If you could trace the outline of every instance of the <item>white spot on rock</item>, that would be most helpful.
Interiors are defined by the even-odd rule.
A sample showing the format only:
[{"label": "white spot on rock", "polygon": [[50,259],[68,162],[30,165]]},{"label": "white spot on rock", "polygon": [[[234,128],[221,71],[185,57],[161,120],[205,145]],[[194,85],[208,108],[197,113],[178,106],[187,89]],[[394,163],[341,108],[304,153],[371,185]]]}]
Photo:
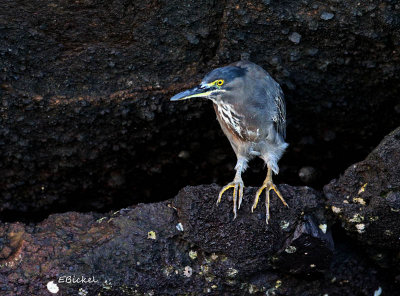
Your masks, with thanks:
[{"label": "white spot on rock", "polygon": [[363,218],[360,214],[356,213],[357,214],[354,214],[353,218],[349,219],[349,223],[350,222],[358,223],[363,221],[364,220],[364,216]]},{"label": "white spot on rock", "polygon": [[356,228],[359,233],[364,233],[365,231],[365,224],[361,223],[360,224],[356,224]]},{"label": "white spot on rock", "polygon": [[385,230],[384,233],[385,235],[389,236],[393,235],[393,232],[390,230]]},{"label": "white spot on rock", "polygon": [[197,252],[192,250],[190,250],[189,253],[189,257],[193,260],[197,258]]},{"label": "white spot on rock", "polygon": [[147,238],[150,239],[155,240],[156,238],[156,233],[153,231],[149,231],[148,234]]},{"label": "white spot on rock", "polygon": [[326,233],[327,229],[327,224],[320,224],[319,227],[324,234]]},{"label": "white spot on rock", "polygon": [[280,227],[283,229],[287,229],[289,227],[290,223],[284,220],[282,222],[281,220]]},{"label": "white spot on rock", "polygon": [[193,273],[193,271],[191,267],[190,266],[186,266],[183,272],[186,277],[191,277],[191,276]]},{"label": "white spot on rock", "polygon": [[382,289],[383,288],[379,287],[378,288],[375,292],[374,290],[374,295],[372,296],[380,296],[382,293]]},{"label": "white spot on rock", "polygon": [[48,282],[46,286],[49,292],[54,294],[57,293],[58,293],[59,289],[58,285],[52,281]]},{"label": "white spot on rock", "polygon": [[289,246],[285,249],[285,253],[286,252],[290,254],[296,252],[297,250],[295,246]]},{"label": "white spot on rock", "polygon": [[366,205],[366,204],[365,200],[359,197],[355,197],[357,198],[353,198],[353,202],[358,203],[362,205]]},{"label": "white spot on rock", "polygon": [[177,230],[183,232],[181,231],[185,231],[184,230],[182,223],[178,223],[176,226],[176,228]]},{"label": "white spot on rock", "polygon": [[228,269],[227,276],[231,278],[235,277],[238,273],[238,270],[235,269],[231,267]]}]

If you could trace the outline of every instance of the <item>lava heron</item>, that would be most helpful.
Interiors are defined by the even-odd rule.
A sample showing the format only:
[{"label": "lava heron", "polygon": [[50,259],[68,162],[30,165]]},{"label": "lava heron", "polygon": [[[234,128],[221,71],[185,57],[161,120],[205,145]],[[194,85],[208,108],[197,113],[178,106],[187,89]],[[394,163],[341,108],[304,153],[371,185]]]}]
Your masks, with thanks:
[{"label": "lava heron", "polygon": [[248,61],[240,61],[224,67],[215,69],[206,75],[199,86],[182,92],[172,97],[171,101],[185,100],[191,98],[209,98],[213,103],[217,118],[224,133],[228,138],[237,157],[236,174],[233,181],[222,188],[217,199],[217,205],[221,200],[223,193],[230,188],[233,188],[233,206],[234,218],[236,218],[237,210],[241,206],[244,186],[241,175],[246,169],[250,160],[257,156],[263,160],[268,168],[266,179],[257,192],[252,207],[252,213],[257,205],[261,193],[265,188],[266,196],[266,223],[270,216],[270,190],[274,191],[285,206],[288,206],[283,197],[272,180],[272,171],[277,175],[279,171],[278,162],[288,145],[285,141],[286,125],[286,108],[282,90],[278,83],[261,67]]}]

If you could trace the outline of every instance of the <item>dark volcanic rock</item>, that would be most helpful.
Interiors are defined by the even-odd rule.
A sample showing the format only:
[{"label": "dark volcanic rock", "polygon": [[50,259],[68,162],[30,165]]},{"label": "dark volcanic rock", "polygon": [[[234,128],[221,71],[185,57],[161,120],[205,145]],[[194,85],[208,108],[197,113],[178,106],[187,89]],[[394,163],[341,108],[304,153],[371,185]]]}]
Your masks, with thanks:
[{"label": "dark volcanic rock", "polygon": [[[201,165],[209,155],[204,156],[198,143],[207,139],[211,140],[218,137],[219,129],[213,128],[207,133],[183,136],[176,107],[161,97],[173,96],[171,89],[155,90],[151,91],[144,89],[117,92],[108,96],[88,96],[72,98],[53,96],[38,97],[31,98],[28,94],[18,91],[2,96],[3,100],[11,103],[0,111],[4,113],[0,119],[0,172],[1,176],[0,215],[14,221],[18,215],[28,219],[31,215],[78,209],[82,211],[109,209],[139,202],[166,199],[174,195],[183,181],[188,179],[190,170],[200,170],[195,164]],[[217,144],[210,143],[209,149],[216,155],[222,154]],[[186,117],[199,118],[201,113],[197,110],[185,112]],[[180,157],[180,151],[190,151],[189,161]],[[218,170],[232,171],[217,165],[212,175],[218,175]],[[181,178],[170,178],[179,170]],[[199,181],[205,178],[199,173],[195,180]],[[215,163],[223,164],[220,157]],[[189,121],[187,128],[196,122]],[[192,126],[193,131],[197,131],[196,127]],[[185,137],[186,141],[182,141],[181,137]],[[179,106],[184,110],[186,106]]]},{"label": "dark volcanic rock", "polygon": [[[159,203],[141,204],[132,209],[124,209],[103,217],[97,214],[80,214],[72,212],[53,215],[35,226],[16,223],[0,225],[1,244],[0,255],[0,283],[1,295],[50,295],[45,285],[51,281],[58,285],[60,295],[227,295],[371,295],[376,291],[383,290],[386,295],[394,295],[396,287],[390,278],[383,278],[351,249],[341,245],[333,252],[329,224],[327,227],[322,205],[323,200],[320,194],[306,187],[279,186],[290,207],[285,209],[277,197],[272,199],[272,218],[267,226],[264,220],[264,207],[260,207],[251,215],[250,208],[256,188],[245,189],[245,198],[236,220],[232,221],[231,202],[225,199],[219,207],[214,204],[220,187],[212,186],[185,187],[175,199]],[[86,283],[77,283],[82,277],[86,277]],[[303,272],[301,278],[296,275],[297,271]]]},{"label": "dark volcanic rock", "polygon": [[[179,220],[187,231],[183,233],[184,238],[209,253],[213,252],[226,254],[229,258],[239,258],[237,269],[245,276],[272,266],[281,268],[294,273],[301,271],[307,273],[324,270],[328,268],[333,248],[333,244],[323,211],[323,200],[321,195],[308,187],[292,187],[282,184],[281,191],[290,206],[286,209],[274,194],[271,203],[271,223],[266,228],[265,221],[265,207],[262,198],[255,214],[251,215],[250,208],[256,193],[255,188],[247,189],[246,200],[243,204],[236,219],[232,221],[232,202],[225,200],[223,206],[216,207],[215,202],[219,187],[206,187],[202,186],[185,188],[178,195],[175,201],[177,204]],[[221,221],[216,225],[215,220]],[[248,229],[253,229],[249,233]]]},{"label": "dark volcanic rock", "polygon": [[[60,295],[150,295],[175,295],[185,293],[193,295],[265,295],[266,291],[271,295],[318,295],[322,292],[331,295],[370,295],[381,286],[389,295],[392,287],[377,277],[374,270],[356,256],[341,255],[336,251],[336,257],[330,265],[333,252],[329,226],[326,228],[321,195],[307,187],[298,188],[282,185],[280,189],[291,208],[285,208],[276,197],[272,199],[272,218],[267,226],[264,220],[264,207],[259,208],[251,215],[250,208],[256,188],[245,189],[245,199],[236,220],[232,221],[231,202],[225,200],[216,208],[215,201],[220,186],[212,186],[185,187],[175,199],[153,204],[141,204],[132,209],[124,209],[104,217],[92,214],[67,213],[54,215],[35,226],[29,226],[18,223],[1,224],[0,231],[2,237],[1,252],[0,286],[3,295],[49,295],[45,285],[50,281],[59,282]],[[96,283],[76,284],[65,282],[82,277],[94,277]],[[299,279],[292,273],[302,269],[303,277]]]},{"label": "dark volcanic rock", "polygon": [[369,154],[366,159],[349,167],[341,177],[325,186],[324,190],[329,205],[350,235],[355,238],[369,249],[376,260],[382,264],[392,260],[398,260],[395,254],[387,258],[384,253],[380,252],[382,249],[396,253],[400,251],[400,156],[400,128],[397,129],[384,138],[377,148]]},{"label": "dark volcanic rock", "polygon": [[[322,176],[309,185],[321,185],[330,180],[351,163],[364,157],[382,136],[399,124],[400,51],[399,6],[395,1],[328,1],[315,3],[311,1],[146,1],[58,1],[54,3],[39,1],[0,1],[0,155],[1,191],[0,200],[2,217],[12,221],[21,212],[27,220],[33,211],[41,215],[51,212],[72,209],[86,210],[116,208],[137,202],[171,198],[184,185],[231,181],[235,158],[220,130],[211,107],[208,103],[197,101],[172,105],[166,100],[173,94],[197,83],[208,70],[237,60],[247,54],[251,60],[265,67],[283,85],[288,105],[288,141],[291,145],[281,162],[281,176],[287,183],[299,184],[298,170],[302,167],[316,167]],[[249,185],[262,184],[261,163],[253,171],[249,170]]]}]

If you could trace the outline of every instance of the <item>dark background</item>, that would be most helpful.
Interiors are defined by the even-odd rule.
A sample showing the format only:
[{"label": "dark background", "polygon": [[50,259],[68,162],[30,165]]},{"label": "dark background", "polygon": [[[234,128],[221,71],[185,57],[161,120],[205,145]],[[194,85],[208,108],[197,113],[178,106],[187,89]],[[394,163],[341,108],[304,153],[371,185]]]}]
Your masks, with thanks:
[{"label": "dark background", "polygon": [[[238,60],[244,55],[265,68],[281,85],[286,96],[288,121],[287,140],[290,146],[280,162],[281,171],[275,182],[311,186],[318,189],[340,174],[349,165],[363,159],[384,136],[400,124],[399,84],[400,80],[400,5],[395,1],[207,1],[56,1],[2,1],[0,7],[0,220],[5,221],[40,221],[52,213],[71,210],[84,211],[106,211],[144,202],[164,200],[173,197],[181,187],[215,182],[223,186],[234,177],[235,155],[219,127],[210,102],[199,100],[175,103],[168,102],[172,95],[197,84],[209,70]],[[260,186],[266,173],[261,161],[254,161],[244,176],[245,185]],[[299,171],[303,168],[307,176],[300,178]]]}]

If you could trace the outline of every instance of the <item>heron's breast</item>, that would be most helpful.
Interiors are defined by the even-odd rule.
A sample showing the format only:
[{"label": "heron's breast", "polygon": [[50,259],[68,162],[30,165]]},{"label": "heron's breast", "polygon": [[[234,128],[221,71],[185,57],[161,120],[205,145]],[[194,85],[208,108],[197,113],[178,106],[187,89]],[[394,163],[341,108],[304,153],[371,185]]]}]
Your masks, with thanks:
[{"label": "heron's breast", "polygon": [[235,110],[233,106],[229,104],[214,104],[215,112],[216,110],[217,117],[225,133],[229,132],[228,138],[233,135],[237,140],[248,142],[255,142],[259,138],[261,133],[259,128],[255,128],[249,124],[248,120],[246,119],[244,115]]}]

